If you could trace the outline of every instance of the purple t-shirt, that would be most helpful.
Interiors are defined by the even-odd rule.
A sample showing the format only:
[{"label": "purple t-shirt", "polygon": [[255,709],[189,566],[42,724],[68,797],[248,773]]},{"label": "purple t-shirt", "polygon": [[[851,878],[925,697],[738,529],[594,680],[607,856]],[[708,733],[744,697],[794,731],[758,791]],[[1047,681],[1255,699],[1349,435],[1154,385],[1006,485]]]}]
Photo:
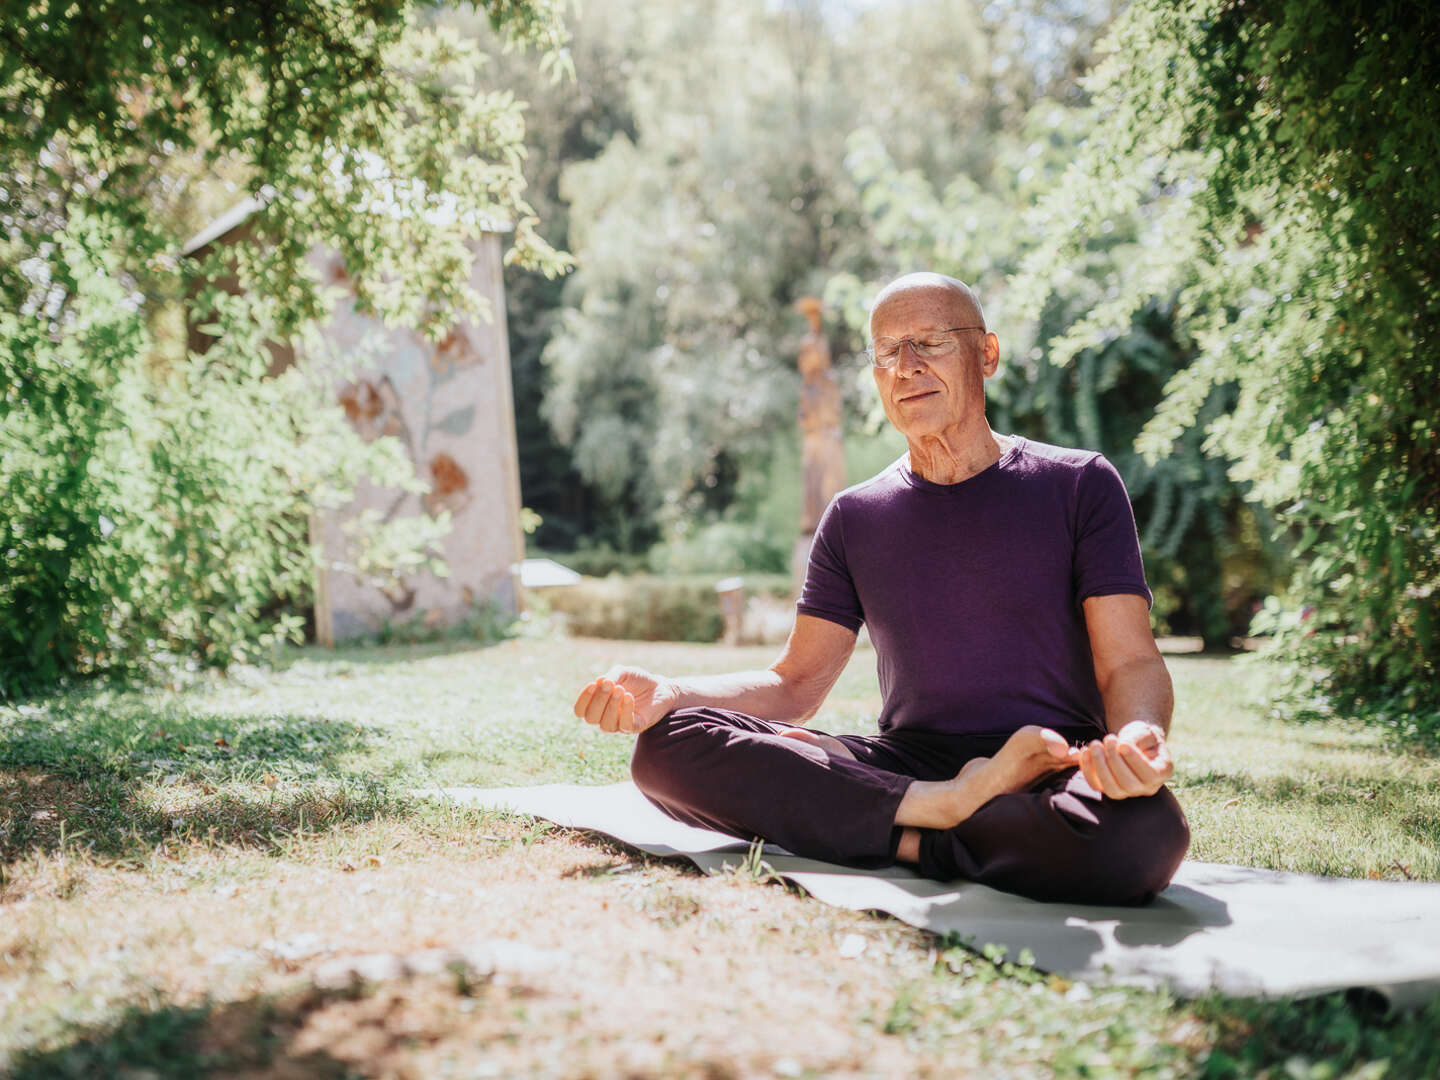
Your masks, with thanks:
[{"label": "purple t-shirt", "polygon": [[1028,723],[1042,724],[1075,739],[1104,730],[1104,710],[1095,675],[1081,602],[1091,596],[1131,592],[1149,601],[1133,513],[1123,481],[1100,453],[1062,448],[1016,438],[997,463],[958,484],[936,484],[910,471],[907,455],[876,476],[837,495],[827,507],[815,536],[798,610],[857,630],[865,622],[875,649],[883,704],[879,728],[972,734],[1007,734]]}]

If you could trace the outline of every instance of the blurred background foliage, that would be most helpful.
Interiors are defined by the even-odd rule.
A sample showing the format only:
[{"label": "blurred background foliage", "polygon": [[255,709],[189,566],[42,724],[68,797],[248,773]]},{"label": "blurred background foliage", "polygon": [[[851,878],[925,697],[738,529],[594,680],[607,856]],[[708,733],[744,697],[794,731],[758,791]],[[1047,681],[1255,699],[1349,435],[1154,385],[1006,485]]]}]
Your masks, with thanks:
[{"label": "blurred background foliage", "polygon": [[[1049,343],[1103,299],[1106,275],[1153,239],[1132,219],[1057,271],[1064,284],[1037,320],[1007,315],[1005,286],[1039,238],[1024,217],[1071,162],[1094,113],[1081,80],[1111,14],[1104,6],[1065,3],[901,3],[879,5],[737,3],[718,13],[708,4],[587,4],[572,27],[576,86],[548,86],[529,75],[529,173],[548,239],[575,252],[580,268],[561,283],[514,269],[508,279],[525,500],[544,520],[532,541],[578,564],[632,568],[641,554],[652,570],[784,571],[798,530],[799,477],[794,356],[802,326],[791,305],[807,293],[827,297],[835,356],[847,395],[852,482],[870,475],[904,450],[884,427],[861,351],[866,299],[884,279],[909,268],[932,267],[976,283],[1002,333],[1008,363],[992,389],[996,427],[1051,442],[1102,449],[1119,465],[1136,501],[1162,629],[1198,634],[1218,648],[1241,636],[1280,572],[1267,527],[1226,474],[1227,460],[1204,455],[1198,430],[1166,462],[1146,463],[1133,440],[1193,351],[1169,304],[1157,303],[1124,335],[1061,366],[1050,362]],[[1228,400],[1220,389],[1207,409],[1222,412]]]},{"label": "blurred background foliage", "polygon": [[[800,518],[795,299],[820,294],[845,399],[848,479],[858,482],[901,454],[904,442],[885,426],[862,355],[866,299],[890,276],[920,267],[950,272],[977,285],[1006,361],[990,388],[993,426],[1036,439],[1103,450],[1127,479],[1156,596],[1155,627],[1223,648],[1257,632],[1270,641],[1276,709],[1292,717],[1346,711],[1410,736],[1439,733],[1440,454],[1435,361],[1440,15],[1413,4],[1318,0],[1096,0],[588,0],[561,20],[551,3],[313,5],[295,1],[189,28],[187,8],[137,4],[133,33],[108,32],[88,88],[46,67],[94,30],[55,18],[47,38],[5,9],[5,211],[4,524],[0,671],[54,655],[73,671],[154,645],[221,664],[263,627],[292,635],[306,600],[298,515],[362,464],[342,431],[299,432],[306,411],[257,388],[241,354],[271,333],[300,332],[322,302],[299,257],[321,240],[368,269],[361,300],[391,318],[433,328],[473,303],[456,272],[460,230],[385,208],[446,193],[518,224],[505,279],[524,502],[540,516],[530,544],[585,572],[675,579],[674,596],[706,596],[687,575],[786,573]],[[256,300],[217,307],[238,356],[179,436],[163,417],[214,372],[173,349],[174,243],[244,190],[266,197],[269,246],[246,267]],[[304,483],[232,465],[233,446],[271,439],[309,464]],[[172,549],[126,521],[125,483],[168,497]],[[190,516],[234,472],[234,511]],[[250,434],[228,410],[244,406],[290,419]],[[204,433],[235,424],[229,453]],[[125,450],[124,431],[155,432]],[[708,618],[686,610],[687,636]]]},{"label": "blurred background foliage", "polygon": [[990,388],[994,426],[1043,440],[1103,450],[1130,487],[1156,597],[1156,626],[1224,648],[1255,632],[1269,641],[1277,711],[1296,717],[1342,709],[1412,736],[1440,729],[1436,576],[1440,556],[1434,360],[1436,191],[1425,166],[1437,141],[1437,16],[1405,4],[1142,2],[1118,8],[1062,2],[896,3],[737,3],[721,14],[682,5],[588,5],[573,29],[577,95],[531,96],[532,166],[552,241],[576,252],[579,270],[548,290],[543,314],[516,271],[510,296],[526,300],[511,329],[521,414],[526,500],[545,520],[534,541],[600,568],[781,571],[798,518],[793,299],[811,292],[826,296],[837,366],[846,384],[851,481],[863,478],[904,449],[884,431],[860,351],[867,295],[894,274],[921,267],[951,272],[978,285],[1008,362]]}]

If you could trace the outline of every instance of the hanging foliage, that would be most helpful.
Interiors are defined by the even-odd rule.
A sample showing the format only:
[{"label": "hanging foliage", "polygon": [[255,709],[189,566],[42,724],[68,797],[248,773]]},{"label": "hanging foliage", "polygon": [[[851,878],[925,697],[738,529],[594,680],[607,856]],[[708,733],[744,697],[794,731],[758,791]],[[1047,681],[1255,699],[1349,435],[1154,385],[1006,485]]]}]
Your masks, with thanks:
[{"label": "hanging foliage", "polygon": [[[1116,278],[1114,291],[1052,345],[1057,358],[1092,348],[1157,300],[1175,298],[1175,313],[1196,345],[1194,359],[1167,383],[1165,402],[1139,441],[1148,459],[1162,461],[1199,430],[1210,453],[1231,459],[1230,473],[1273,513],[1297,563],[1289,595],[1268,605],[1255,626],[1274,637],[1269,655],[1280,663],[1276,707],[1289,716],[1355,714],[1409,736],[1440,735],[1440,213],[1440,179],[1431,165],[1440,153],[1440,12],[1431,6],[1351,0],[1140,0],[1120,19],[1091,84],[1099,120],[1063,181],[1040,208],[1035,225],[1046,241],[1029,256],[1020,290],[1030,310],[1040,310],[1052,290],[1048,270],[1093,246],[1104,223],[1127,214],[1166,214],[1166,228],[1144,256]],[[1215,387],[1234,387],[1234,406],[1218,416],[1204,412]]]}]

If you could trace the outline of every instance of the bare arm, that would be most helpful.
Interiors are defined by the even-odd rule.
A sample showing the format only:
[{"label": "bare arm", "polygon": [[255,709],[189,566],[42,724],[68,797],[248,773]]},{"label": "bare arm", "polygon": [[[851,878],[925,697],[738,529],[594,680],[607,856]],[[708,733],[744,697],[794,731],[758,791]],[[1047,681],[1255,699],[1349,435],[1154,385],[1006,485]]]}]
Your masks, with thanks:
[{"label": "bare arm", "polygon": [[1145,600],[1138,596],[1124,594],[1089,598],[1083,603],[1097,681],[1106,712],[1107,736],[1071,753],[1073,759],[1096,790],[1114,799],[1154,794],[1172,776],[1174,768],[1167,742],[1174,704],[1172,682],[1151,632]]},{"label": "bare arm", "polygon": [[1141,720],[1157,726],[1162,734],[1168,733],[1173,712],[1173,690],[1169,673],[1152,635],[1146,601],[1140,596],[1122,594],[1089,598],[1083,604],[1097,680],[1104,704],[1108,731],[1117,733],[1129,723]]},{"label": "bare arm", "polygon": [[768,669],[719,675],[666,678],[635,668],[616,668],[585,686],[573,706],[576,715],[606,731],[642,731],[673,709],[704,705],[727,709],[766,719],[803,723],[814,715],[843,670],[856,642],[856,633],[830,621],[799,613],[780,657]]}]

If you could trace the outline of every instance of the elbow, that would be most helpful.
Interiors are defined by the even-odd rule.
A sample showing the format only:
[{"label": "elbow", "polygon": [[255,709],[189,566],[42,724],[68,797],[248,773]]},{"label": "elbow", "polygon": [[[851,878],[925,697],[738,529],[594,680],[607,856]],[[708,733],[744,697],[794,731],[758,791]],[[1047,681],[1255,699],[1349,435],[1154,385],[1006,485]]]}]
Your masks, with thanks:
[{"label": "elbow", "polygon": [[1103,696],[1107,696],[1116,688],[1139,684],[1171,688],[1170,674],[1162,656],[1157,651],[1153,656],[1147,655],[1130,658],[1102,672],[1097,671],[1097,684]]},{"label": "elbow", "polygon": [[824,698],[824,692],[816,693],[808,687],[790,687],[785,695],[787,718],[789,722],[801,725],[807,724],[819,711]]},{"label": "elbow", "polygon": [[796,712],[795,719],[791,722],[801,725],[807,724],[819,711],[821,700],[817,699],[807,703],[802,703]]}]

